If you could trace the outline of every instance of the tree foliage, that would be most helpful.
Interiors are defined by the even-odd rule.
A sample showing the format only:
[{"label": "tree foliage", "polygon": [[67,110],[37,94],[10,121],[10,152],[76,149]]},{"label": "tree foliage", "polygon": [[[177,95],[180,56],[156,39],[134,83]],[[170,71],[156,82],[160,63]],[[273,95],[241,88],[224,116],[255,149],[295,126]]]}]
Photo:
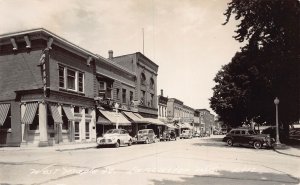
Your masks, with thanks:
[{"label": "tree foliage", "polygon": [[300,8],[298,0],[231,0],[225,13],[226,19],[224,25],[228,23],[233,15],[239,23],[236,29],[234,38],[238,41],[246,44],[233,58],[231,62],[223,67],[217,74],[214,80],[217,84],[213,89],[214,93],[210,101],[212,109],[219,115],[221,120],[232,126],[239,126],[244,121],[255,118],[257,122],[263,122],[274,123],[275,113],[275,107],[273,101],[276,96],[280,99],[279,109],[280,117],[280,121],[286,125],[295,121],[299,120],[300,116],[299,112],[300,108],[300,51],[300,33],[299,29],[300,25]]}]

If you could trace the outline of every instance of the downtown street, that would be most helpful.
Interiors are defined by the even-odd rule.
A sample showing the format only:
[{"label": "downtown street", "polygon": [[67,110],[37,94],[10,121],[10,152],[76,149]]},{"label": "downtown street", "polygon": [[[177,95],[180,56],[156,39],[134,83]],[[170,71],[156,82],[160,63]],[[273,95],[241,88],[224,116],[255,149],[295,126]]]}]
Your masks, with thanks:
[{"label": "downtown street", "polygon": [[[258,150],[248,147],[239,146],[229,147],[222,141],[223,136],[213,136],[204,138],[182,139],[176,141],[152,143],[153,144],[137,144],[129,147],[111,148],[110,147],[100,148],[92,147],[84,149],[73,149],[57,150],[53,147],[25,149],[16,148],[16,149],[9,148],[1,150],[0,169],[0,178],[1,184],[47,184],[56,185],[89,184],[122,185],[126,184],[169,185],[213,184],[299,184],[300,164],[299,155],[289,155],[269,149],[262,149]],[[300,154],[300,150],[296,148],[293,149]]]}]

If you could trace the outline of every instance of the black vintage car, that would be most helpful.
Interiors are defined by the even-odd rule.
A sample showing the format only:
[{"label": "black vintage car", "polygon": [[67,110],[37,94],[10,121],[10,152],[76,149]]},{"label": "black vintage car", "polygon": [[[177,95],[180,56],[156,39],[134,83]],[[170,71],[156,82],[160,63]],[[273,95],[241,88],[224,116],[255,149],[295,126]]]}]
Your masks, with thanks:
[{"label": "black vintage car", "polygon": [[233,144],[245,145],[249,145],[254,147],[255,149],[259,149],[263,147],[263,146],[270,147],[271,147],[274,141],[270,138],[270,135],[266,134],[257,134],[254,130],[246,128],[240,128],[236,129],[232,129],[223,139],[223,141],[227,143],[228,146],[233,146]]}]

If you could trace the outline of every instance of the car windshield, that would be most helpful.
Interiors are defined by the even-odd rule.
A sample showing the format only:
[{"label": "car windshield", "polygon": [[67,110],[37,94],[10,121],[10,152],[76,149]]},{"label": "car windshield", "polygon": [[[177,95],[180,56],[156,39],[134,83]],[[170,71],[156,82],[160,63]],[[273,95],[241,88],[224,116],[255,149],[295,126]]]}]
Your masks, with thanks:
[{"label": "car windshield", "polygon": [[141,130],[137,132],[140,134],[147,133],[147,130]]},{"label": "car windshield", "polygon": [[113,129],[109,130],[105,133],[107,134],[110,134],[119,133],[119,130]]}]

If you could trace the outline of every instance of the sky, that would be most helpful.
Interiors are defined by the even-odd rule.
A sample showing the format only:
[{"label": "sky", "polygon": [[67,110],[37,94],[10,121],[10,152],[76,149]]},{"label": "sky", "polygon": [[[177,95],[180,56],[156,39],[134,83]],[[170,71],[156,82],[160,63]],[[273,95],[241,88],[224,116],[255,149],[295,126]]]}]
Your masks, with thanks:
[{"label": "sky", "polygon": [[206,108],[212,112],[209,103],[209,99],[213,94],[214,83],[213,79],[222,66],[230,62],[235,53],[240,50],[241,44],[232,38],[237,23],[233,19],[228,25],[222,26],[225,21],[224,13],[229,0],[108,0],[35,0],[0,0],[0,34],[42,27],[54,33],[83,48],[107,58],[109,50],[113,50],[115,56],[123,55],[138,52],[143,52],[143,28],[144,30],[144,54],[159,66],[157,88],[157,93],[160,94],[160,89],[164,89],[164,96],[181,100],[186,105],[196,109]]}]

